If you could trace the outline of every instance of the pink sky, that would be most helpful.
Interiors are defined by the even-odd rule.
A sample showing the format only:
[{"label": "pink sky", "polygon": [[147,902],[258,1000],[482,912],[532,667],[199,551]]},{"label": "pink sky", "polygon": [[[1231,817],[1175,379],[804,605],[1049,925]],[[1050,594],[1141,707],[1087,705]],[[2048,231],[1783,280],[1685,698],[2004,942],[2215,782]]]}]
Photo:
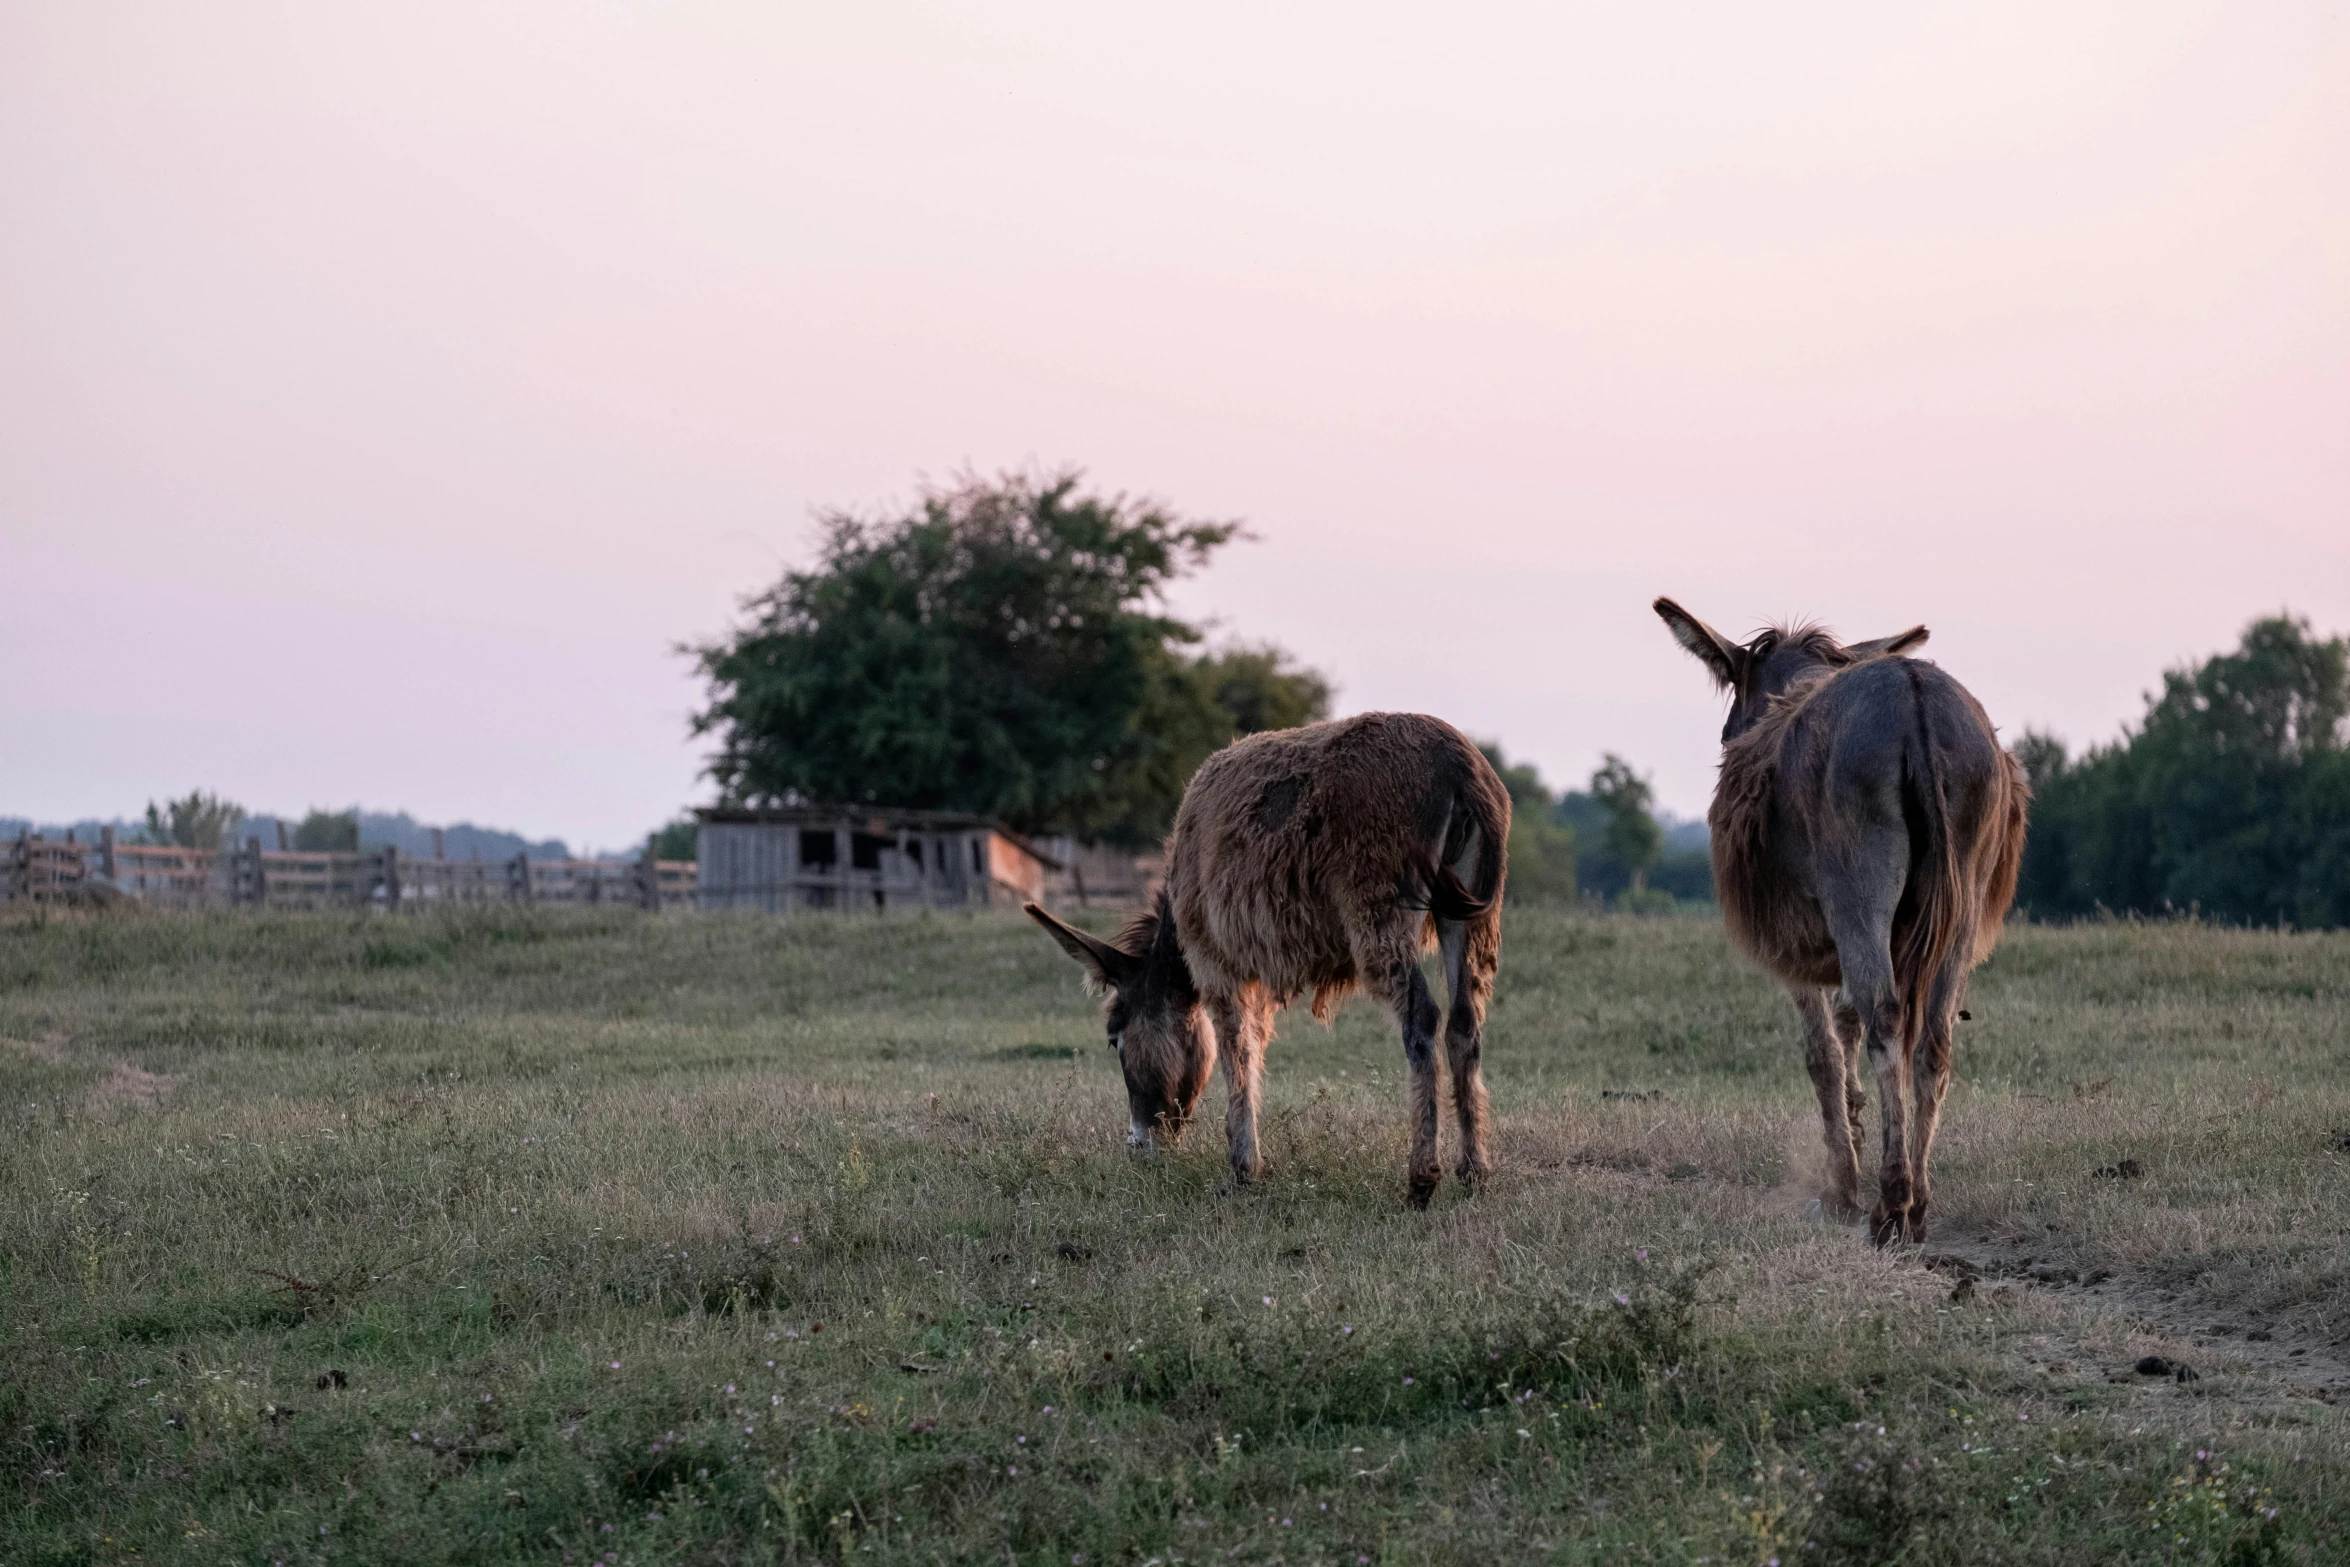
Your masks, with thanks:
[{"label": "pink sky", "polygon": [[109,816],[199,784],[268,811],[356,801],[619,846],[705,792],[684,722],[699,693],[672,644],[720,630],[738,598],[807,552],[811,508],[905,502],[924,473],[1079,462],[1100,482],[1258,529],[1181,598],[1238,637],[1277,639],[1338,678],[1343,706],[1432,710],[1574,782],[1612,749],[1653,770],[1663,804],[1694,815],[1710,791],[1718,702],[1645,607],[1661,590],[1729,630],[1803,613],[1862,637],[1917,622],[2006,730],[2111,737],[2168,664],[2230,644],[2247,618],[2285,605],[2350,632],[2350,18],[2328,5],[1485,7],[896,5],[127,6],[19,3],[0,24],[0,813]]}]

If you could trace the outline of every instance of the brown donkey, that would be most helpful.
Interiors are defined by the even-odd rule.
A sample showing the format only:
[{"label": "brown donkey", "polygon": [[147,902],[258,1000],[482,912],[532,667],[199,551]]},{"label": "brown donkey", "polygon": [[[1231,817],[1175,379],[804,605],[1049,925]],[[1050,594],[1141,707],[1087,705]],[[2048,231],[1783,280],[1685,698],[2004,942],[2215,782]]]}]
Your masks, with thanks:
[{"label": "brown donkey", "polygon": [[1718,785],[1709,816],[1715,884],[1731,937],[1789,986],[1806,1033],[1806,1059],[1824,1117],[1830,1176],[1821,1205],[1841,1218],[1857,1214],[1862,1099],[1858,1054],[1864,1044],[1877,1081],[1883,1133],[1879,1193],[1869,1229],[1875,1242],[1923,1238],[1930,1191],[1927,1165],[1950,1070],[1951,1039],[1972,970],[1990,955],[2013,895],[2024,838],[2028,785],[1977,701],[1939,667],[1902,656],[1926,642],[1926,628],[1848,647],[1817,626],[1774,627],[1740,646],[1663,597],[1653,607],[1678,639],[1732,695]]},{"label": "brown donkey", "polygon": [[1262,1064],[1278,1009],[1310,990],[1318,1019],[1360,984],[1399,1020],[1409,1069],[1412,1119],[1409,1200],[1424,1207],[1438,1183],[1436,1009],[1419,962],[1432,944],[1440,949],[1450,1003],[1443,1032],[1462,1140],[1459,1177],[1473,1186],[1491,1171],[1480,1060],[1484,1012],[1499,961],[1499,917],[1511,803],[1486,758],[1454,728],[1427,715],[1376,713],[1248,737],[1207,759],[1179,803],[1161,895],[1112,942],[1091,937],[1030,903],[1026,909],[1107,993],[1108,1040],[1119,1055],[1130,1099],[1130,1142],[1140,1146],[1181,1136],[1220,1054],[1228,1087],[1227,1140],[1236,1181],[1260,1172],[1257,1121]]}]

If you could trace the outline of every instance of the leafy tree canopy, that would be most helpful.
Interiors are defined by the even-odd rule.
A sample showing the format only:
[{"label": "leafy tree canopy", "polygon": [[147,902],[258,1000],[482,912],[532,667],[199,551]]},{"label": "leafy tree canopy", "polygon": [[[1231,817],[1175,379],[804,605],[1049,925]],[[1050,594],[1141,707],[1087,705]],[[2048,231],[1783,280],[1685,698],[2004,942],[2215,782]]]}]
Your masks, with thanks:
[{"label": "leafy tree canopy", "polygon": [[209,792],[195,789],[186,797],[157,804],[151,801],[147,807],[145,835],[149,843],[218,851],[235,825],[247,815],[242,806]]},{"label": "leafy tree canopy", "polygon": [[1286,652],[1270,644],[1232,647],[1201,657],[1191,665],[1191,674],[1200,694],[1219,711],[1235,735],[1296,727],[1328,718],[1334,691],[1320,672],[1295,666]]},{"label": "leafy tree canopy", "polygon": [[1653,789],[1648,781],[1636,774],[1628,762],[1611,751],[1590,779],[1589,793],[1607,816],[1602,845],[1607,853],[1629,868],[1634,891],[1643,888],[1647,872],[1660,859],[1664,845],[1663,831],[1653,814]]},{"label": "leafy tree canopy", "polygon": [[313,808],[297,826],[293,835],[293,848],[308,852],[354,852],[359,848],[360,828],[357,810],[333,812]]},{"label": "leafy tree canopy", "polygon": [[698,822],[687,815],[672,821],[654,830],[649,836],[649,845],[656,860],[691,861],[698,857]]},{"label": "leafy tree canopy", "polygon": [[962,810],[995,815],[1024,830],[1139,843],[1163,834],[1191,770],[1234,735],[1325,716],[1329,685],[1272,648],[1241,648],[1199,658],[1200,629],[1165,612],[1164,593],[1243,532],[1237,524],[1186,519],[1155,503],[1083,492],[1075,470],[1038,477],[1012,473],[929,492],[911,515],[867,520],[839,512],[825,516],[818,560],[746,602],[749,624],[692,651],[711,691],[693,727],[720,740],[710,771],[728,802],[816,801]]},{"label": "leafy tree canopy", "polygon": [[2028,732],[2015,749],[2036,791],[2019,901],[2042,916],[2195,909],[2225,919],[2318,926],[2350,924],[2350,641],[2316,637],[2305,619],[2279,615],[2253,622],[2237,650],[2166,674],[2137,731],[2073,760],[2058,739]]}]

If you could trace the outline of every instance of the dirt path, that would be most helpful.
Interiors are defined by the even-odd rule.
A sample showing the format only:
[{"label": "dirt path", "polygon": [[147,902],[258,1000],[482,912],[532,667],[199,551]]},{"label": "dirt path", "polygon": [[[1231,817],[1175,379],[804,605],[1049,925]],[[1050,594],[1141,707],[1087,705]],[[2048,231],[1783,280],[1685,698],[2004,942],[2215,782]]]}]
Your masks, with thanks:
[{"label": "dirt path", "polygon": [[1953,1298],[1993,1299],[2002,1290],[2038,1291],[2126,1323],[2137,1342],[2129,1359],[2112,1365],[2097,1364],[2109,1380],[2178,1380],[2175,1369],[2161,1372],[2148,1365],[2148,1356],[2187,1369],[2189,1382],[2218,1372],[2259,1374],[2274,1379],[2299,1395],[2327,1402],[2350,1402],[2350,1361],[2339,1344],[2289,1316],[2222,1310],[2177,1299],[2126,1274],[2044,1258],[2023,1244],[1963,1237],[1932,1239],[1920,1260],[1925,1267],[1952,1280]]},{"label": "dirt path", "polygon": [[[108,1120],[124,1113],[162,1108],[187,1082],[186,1074],[151,1072],[124,1058],[103,1057],[103,1074],[72,1098],[81,1111]],[[54,1031],[32,1041],[0,1039],[0,1046],[12,1048],[50,1066],[72,1066],[78,1059],[69,1037]]]}]

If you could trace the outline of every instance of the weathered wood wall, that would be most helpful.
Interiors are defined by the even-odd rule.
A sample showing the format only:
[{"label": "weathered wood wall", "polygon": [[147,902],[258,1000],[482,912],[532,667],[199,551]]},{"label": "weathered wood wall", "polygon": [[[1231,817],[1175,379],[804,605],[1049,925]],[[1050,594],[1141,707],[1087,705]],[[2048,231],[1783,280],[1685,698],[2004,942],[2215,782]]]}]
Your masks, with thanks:
[{"label": "weathered wood wall", "polygon": [[697,845],[698,901],[703,909],[756,909],[767,912],[925,907],[942,909],[1040,902],[1053,894],[1042,857],[992,825],[942,826],[844,814],[836,816],[796,815],[786,820],[704,820]]}]

